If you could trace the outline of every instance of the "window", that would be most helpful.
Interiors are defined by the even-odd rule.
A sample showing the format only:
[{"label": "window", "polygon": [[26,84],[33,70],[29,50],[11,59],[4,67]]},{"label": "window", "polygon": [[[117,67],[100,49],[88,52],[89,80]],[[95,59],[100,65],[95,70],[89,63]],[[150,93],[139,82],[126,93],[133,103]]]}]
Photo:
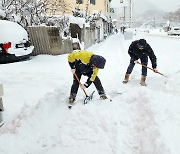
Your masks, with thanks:
[{"label": "window", "polygon": [[97,0],[90,0],[90,4],[91,4],[95,5],[96,1]]},{"label": "window", "polygon": [[76,0],[77,5],[78,4],[82,4],[83,2],[83,0]]}]

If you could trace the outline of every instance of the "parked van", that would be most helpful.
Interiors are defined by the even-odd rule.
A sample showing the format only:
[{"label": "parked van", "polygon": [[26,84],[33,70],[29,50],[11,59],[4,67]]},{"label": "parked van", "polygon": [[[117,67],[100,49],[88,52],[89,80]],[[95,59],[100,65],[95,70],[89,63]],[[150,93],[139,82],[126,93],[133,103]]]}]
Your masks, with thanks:
[{"label": "parked van", "polygon": [[178,27],[174,27],[170,28],[170,30],[166,33],[169,35],[176,35],[180,36],[180,28]]}]

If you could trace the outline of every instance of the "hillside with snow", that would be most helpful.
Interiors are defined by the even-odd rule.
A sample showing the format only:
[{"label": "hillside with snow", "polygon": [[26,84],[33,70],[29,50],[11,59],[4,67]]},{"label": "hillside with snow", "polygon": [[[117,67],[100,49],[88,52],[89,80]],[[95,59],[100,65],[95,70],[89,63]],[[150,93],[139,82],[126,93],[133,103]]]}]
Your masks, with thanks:
[{"label": "hillside with snow", "polygon": [[[104,69],[99,71],[99,75],[107,95],[112,101],[100,99],[93,84],[85,91],[89,94],[95,90],[94,98],[87,105],[83,105],[84,93],[79,88],[76,103],[70,111],[68,108],[68,99],[72,82],[72,75],[67,60],[67,54],[57,56],[43,55],[32,57],[29,61],[0,65],[0,81],[4,87],[4,94],[3,99],[5,111],[3,113],[5,124],[0,129],[0,153],[5,154],[97,154],[180,154],[180,149],[179,145],[180,139],[180,80],[180,65],[179,60],[180,54],[179,39],[141,34],[134,35],[133,40],[125,40],[122,34],[118,33],[111,36],[104,41],[87,49],[105,57],[107,61]],[[129,61],[129,56],[127,52],[129,46],[132,41],[141,38],[145,38],[152,47],[157,57],[158,71],[168,76],[167,78],[148,70],[147,87],[144,87],[139,84],[141,75],[141,66],[137,64],[135,67],[128,84],[124,85],[122,83]],[[85,77],[81,80],[83,84],[87,78]],[[151,64],[149,60],[149,68]]]},{"label": "hillside with snow", "polygon": [[[163,19],[164,13],[165,11],[160,8],[161,6],[153,4],[153,3],[146,0],[133,0],[132,3],[132,11],[133,27],[138,27],[145,23],[150,22],[152,21],[154,25],[154,22],[156,22],[156,24],[161,23],[165,23],[167,22]],[[118,19],[125,16],[126,20],[128,20],[129,16],[129,1],[124,1],[124,3],[120,3],[120,1],[118,0],[113,0],[111,3],[111,7],[115,8],[117,15],[112,14],[113,18],[117,18]],[[153,20],[154,20],[156,21],[153,22]],[[125,10],[124,9],[125,6]],[[123,12],[125,11],[125,13]]]}]

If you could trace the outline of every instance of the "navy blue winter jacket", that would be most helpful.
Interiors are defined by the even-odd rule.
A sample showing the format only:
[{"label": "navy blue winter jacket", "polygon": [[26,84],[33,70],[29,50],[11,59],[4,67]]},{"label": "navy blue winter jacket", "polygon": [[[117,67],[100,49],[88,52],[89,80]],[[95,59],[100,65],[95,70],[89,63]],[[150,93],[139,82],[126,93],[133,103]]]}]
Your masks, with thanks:
[{"label": "navy blue winter jacket", "polygon": [[152,64],[152,67],[155,68],[157,67],[157,59],[151,47],[147,42],[144,44],[144,48],[143,49],[139,49],[138,47],[138,43],[139,41],[137,40],[135,41],[133,41],[130,46],[128,52],[128,53],[133,60],[138,60],[138,59],[143,57],[144,56],[149,56],[150,59]]}]

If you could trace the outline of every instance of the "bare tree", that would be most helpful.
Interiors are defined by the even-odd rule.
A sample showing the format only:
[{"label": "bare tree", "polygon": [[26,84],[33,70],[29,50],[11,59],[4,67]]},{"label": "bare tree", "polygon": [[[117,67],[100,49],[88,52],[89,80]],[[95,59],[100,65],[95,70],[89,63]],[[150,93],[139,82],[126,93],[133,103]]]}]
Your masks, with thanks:
[{"label": "bare tree", "polygon": [[170,21],[176,22],[180,21],[180,7],[177,11],[173,12],[171,12],[165,13],[164,18],[164,19],[168,19]]},{"label": "bare tree", "polygon": [[[24,27],[25,28],[28,26],[37,25],[46,24],[48,25],[50,21],[51,23],[51,25],[59,25],[60,29],[62,29],[67,26],[68,19],[64,14],[70,10],[70,5],[64,0],[2,0],[0,8],[4,11],[6,15],[5,18],[9,20],[12,20],[18,23]],[[55,15],[58,13],[61,15],[57,17]]]},{"label": "bare tree", "polygon": [[45,4],[44,2],[45,6],[46,10],[45,10],[47,14],[53,15],[58,14],[64,14],[70,11],[71,9],[70,4],[69,4],[64,0],[45,0]]}]

